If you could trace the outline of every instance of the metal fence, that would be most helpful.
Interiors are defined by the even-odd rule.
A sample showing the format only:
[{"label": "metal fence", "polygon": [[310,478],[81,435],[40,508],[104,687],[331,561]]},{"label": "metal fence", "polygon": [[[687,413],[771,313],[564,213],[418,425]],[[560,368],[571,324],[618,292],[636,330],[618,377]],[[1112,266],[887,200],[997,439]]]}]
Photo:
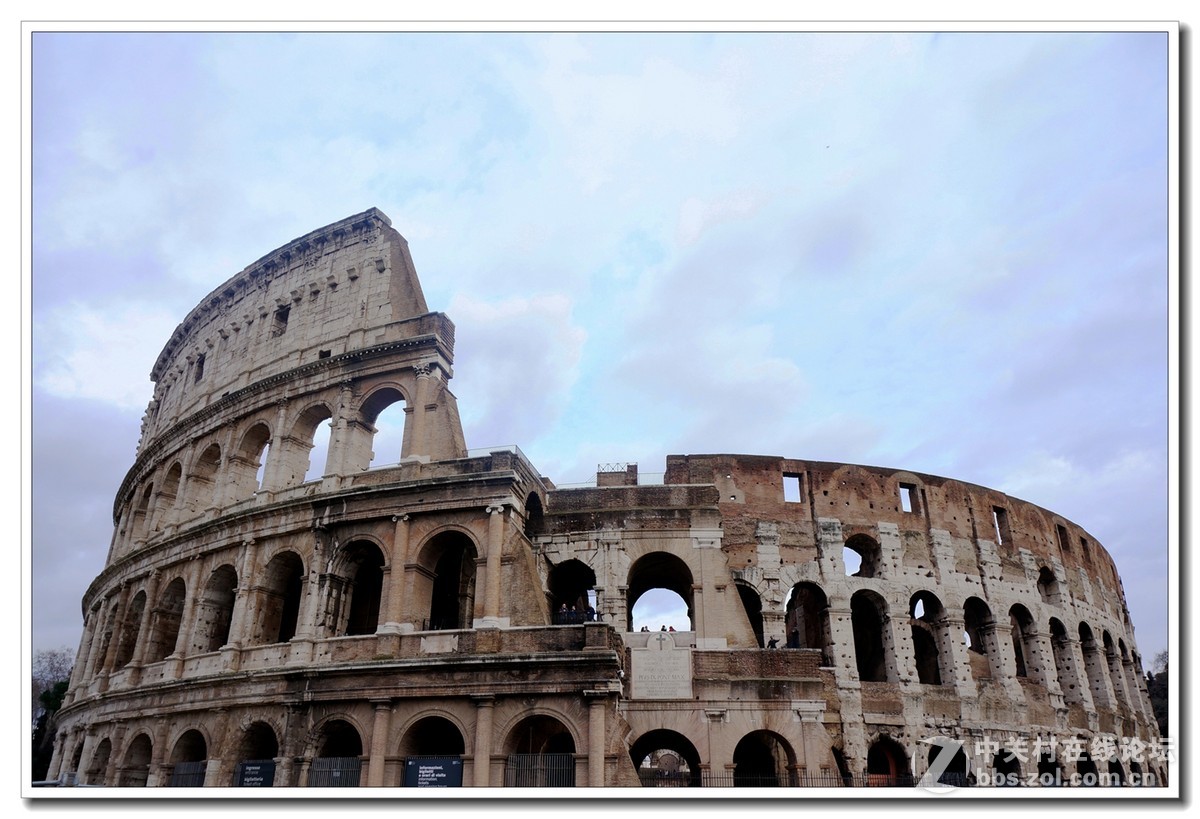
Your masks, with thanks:
[{"label": "metal fence", "polygon": [[207,768],[207,760],[196,761],[176,763],[172,771],[168,785],[170,787],[203,787]]},{"label": "metal fence", "polygon": [[323,757],[313,759],[308,778],[308,787],[356,787],[360,785],[361,763],[361,757]]},{"label": "metal fence", "polygon": [[505,787],[575,787],[575,761],[573,753],[552,753],[550,754],[512,754],[507,757],[505,769]]}]

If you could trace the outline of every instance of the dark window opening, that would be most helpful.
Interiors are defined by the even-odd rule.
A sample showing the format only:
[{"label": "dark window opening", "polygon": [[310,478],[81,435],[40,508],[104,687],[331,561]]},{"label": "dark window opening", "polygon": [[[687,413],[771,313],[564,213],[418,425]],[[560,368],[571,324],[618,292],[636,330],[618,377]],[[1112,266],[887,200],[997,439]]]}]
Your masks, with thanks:
[{"label": "dark window opening", "polygon": [[1070,553],[1070,541],[1068,533],[1065,527],[1060,524],[1056,524],[1056,529],[1057,537],[1060,549],[1063,553]]},{"label": "dark window opening", "polygon": [[290,306],[285,305],[279,307],[274,314],[272,328],[272,336],[277,337],[283,334],[286,330],[290,313]]},{"label": "dark window opening", "polygon": [[206,358],[206,354],[199,354],[196,359],[194,369],[194,383],[199,383],[203,377]]},{"label": "dark window opening", "polygon": [[331,350],[320,350],[318,353],[318,358],[322,359],[331,358]]},{"label": "dark window opening", "polygon": [[993,507],[993,521],[998,540],[998,544],[1009,544],[1011,541],[1011,534],[1006,510],[1001,507]]}]

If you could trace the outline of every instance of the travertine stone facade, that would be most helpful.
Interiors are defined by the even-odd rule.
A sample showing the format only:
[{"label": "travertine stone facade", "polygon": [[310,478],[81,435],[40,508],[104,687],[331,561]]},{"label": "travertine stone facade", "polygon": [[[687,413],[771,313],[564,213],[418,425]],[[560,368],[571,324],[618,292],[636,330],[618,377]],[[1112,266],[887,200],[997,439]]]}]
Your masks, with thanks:
[{"label": "travertine stone facade", "polygon": [[[428,311],[406,242],[375,209],[307,234],[257,261],[208,295],[174,332],[151,372],[155,385],[136,459],[116,497],[110,558],[83,600],[84,632],[59,730],[50,776],[83,783],[128,786],[332,785],[399,786],[438,770],[462,786],[904,785],[930,767],[928,737],[993,742],[1003,753],[971,760],[976,772],[1085,772],[1088,760],[1012,762],[1006,753],[1052,739],[1058,743],[1157,738],[1119,576],[1108,554],[1087,531],[1051,512],[978,485],[891,469],[746,455],[670,456],[662,485],[640,485],[634,464],[600,470],[595,488],[557,489],[514,447],[468,452],[451,391],[454,327],[445,315]],[[688,631],[634,631],[633,606],[652,589],[673,591],[687,607]],[[404,423],[400,452],[375,453],[377,423],[384,412]],[[1103,772],[1164,774],[1160,766],[1101,762]]]}]

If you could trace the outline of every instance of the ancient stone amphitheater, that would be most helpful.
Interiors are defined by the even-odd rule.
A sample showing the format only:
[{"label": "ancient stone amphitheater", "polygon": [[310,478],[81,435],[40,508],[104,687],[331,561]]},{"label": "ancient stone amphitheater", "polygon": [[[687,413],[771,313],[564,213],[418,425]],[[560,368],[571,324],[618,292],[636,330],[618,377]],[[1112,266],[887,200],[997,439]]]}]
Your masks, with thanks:
[{"label": "ancient stone amphitheater", "polygon": [[[1131,754],[1103,753],[1158,740],[1119,577],[1111,558],[1086,530],[1053,512],[978,485],[893,469],[748,455],[671,455],[656,482],[626,464],[600,467],[594,486],[557,488],[514,446],[468,451],[451,390],[455,325],[426,304],[406,242],[374,208],[310,233],[268,254],[214,290],[179,325],[152,367],[153,391],[136,457],[114,500],[115,527],[106,566],[83,598],[84,628],[49,775],[65,783],[117,786],[372,786],[845,787],[929,784],[1072,784],[1072,774],[1122,786],[1165,775],[1165,764]],[[651,591],[676,594],[691,626],[671,632],[634,626],[635,604]],[[398,451],[374,451],[384,412],[403,436]],[[935,738],[958,740],[943,757]]]}]

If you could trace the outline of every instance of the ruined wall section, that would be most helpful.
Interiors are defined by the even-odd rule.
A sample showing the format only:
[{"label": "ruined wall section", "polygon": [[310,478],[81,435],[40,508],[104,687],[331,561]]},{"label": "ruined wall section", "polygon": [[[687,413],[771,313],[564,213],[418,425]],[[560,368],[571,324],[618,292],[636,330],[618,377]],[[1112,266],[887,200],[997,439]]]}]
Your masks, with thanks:
[{"label": "ruined wall section", "polygon": [[256,261],[207,295],[179,325],[157,359],[150,375],[156,386],[144,422],[139,451],[173,423],[229,393],[313,361],[395,339],[416,331],[417,327],[398,323],[429,313],[406,242],[381,211],[371,209],[300,237]]}]

